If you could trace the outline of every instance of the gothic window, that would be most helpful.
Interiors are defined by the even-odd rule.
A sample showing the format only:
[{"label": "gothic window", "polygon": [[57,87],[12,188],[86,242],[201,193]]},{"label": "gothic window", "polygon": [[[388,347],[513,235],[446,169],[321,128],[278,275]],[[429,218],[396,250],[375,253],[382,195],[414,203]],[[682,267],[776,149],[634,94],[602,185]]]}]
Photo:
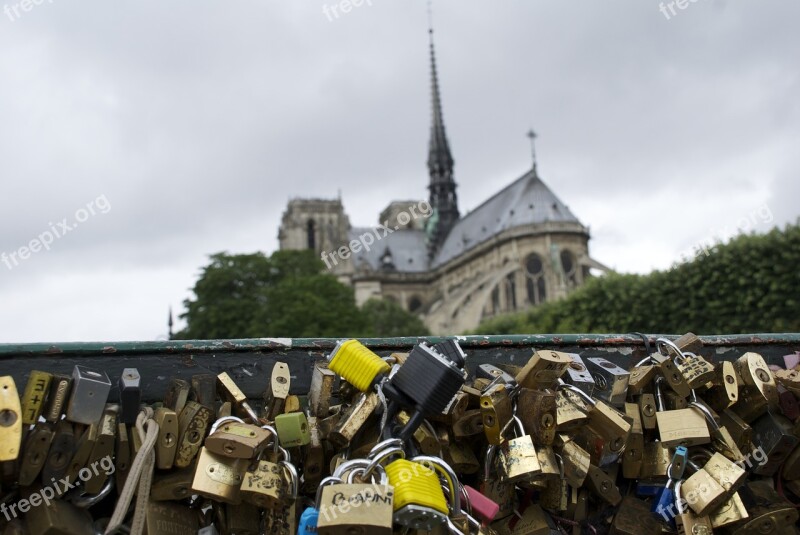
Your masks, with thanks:
[{"label": "gothic window", "polygon": [[543,264],[541,258],[535,253],[530,255],[525,259],[526,282],[527,295],[529,303],[533,305],[538,305],[543,303],[546,299],[546,288],[544,276]]},{"label": "gothic window", "polygon": [[491,295],[492,307],[492,311],[495,315],[500,312],[500,291],[499,286],[495,286],[495,287],[492,291]]},{"label": "gothic window", "polygon": [[316,235],[315,223],[313,219],[312,219],[307,222],[307,248],[312,250],[316,249]]},{"label": "gothic window", "polygon": [[408,305],[408,309],[410,313],[415,313],[422,307],[422,302],[420,298],[416,296],[412,296],[409,300]]},{"label": "gothic window", "polygon": [[573,287],[577,284],[576,276],[577,268],[575,257],[569,250],[562,250],[560,254],[561,263],[568,286]]},{"label": "gothic window", "polygon": [[513,311],[517,309],[516,292],[516,286],[515,273],[512,273],[507,276],[506,281],[505,290],[506,288],[506,306],[509,311]]}]

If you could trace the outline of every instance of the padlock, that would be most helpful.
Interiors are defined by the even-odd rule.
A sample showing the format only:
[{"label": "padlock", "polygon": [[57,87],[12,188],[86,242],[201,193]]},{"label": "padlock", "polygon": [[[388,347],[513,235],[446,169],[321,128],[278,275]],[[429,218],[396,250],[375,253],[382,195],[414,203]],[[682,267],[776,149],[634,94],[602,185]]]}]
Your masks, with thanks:
[{"label": "padlock", "polygon": [[724,502],[717,508],[709,514],[712,526],[716,530],[725,526],[735,525],[745,519],[750,517],[738,493],[735,493],[731,498]]},{"label": "padlock", "polygon": [[530,435],[526,435],[520,420],[515,416],[512,420],[514,429],[517,436],[507,440],[498,448],[498,456],[501,469],[506,481],[511,483],[530,482],[538,478],[542,472],[542,468],[538,458],[537,452]]},{"label": "padlock", "polygon": [[274,462],[262,459],[258,461],[256,466],[249,469],[244,473],[240,494],[243,501],[254,504],[261,508],[270,509],[279,509],[288,505],[296,499],[298,494],[299,479],[296,469],[292,464],[288,452],[280,447],[276,438],[273,442],[273,453],[276,458]]},{"label": "padlock", "polygon": [[168,385],[164,400],[164,407],[172,410],[179,416],[185,405],[188,400],[191,389],[190,384],[185,380],[177,378],[172,378]]},{"label": "padlock", "polygon": [[716,479],[703,468],[699,468],[696,472],[687,478],[683,483],[682,490],[690,508],[699,516],[710,514],[723,504],[729,497],[725,490]]},{"label": "padlock", "polygon": [[9,376],[2,376],[0,379],[0,429],[2,429],[2,433],[0,433],[0,461],[12,461],[17,459],[20,453],[20,448],[22,440],[22,410],[19,397],[13,377]]},{"label": "padlock", "polygon": [[105,372],[92,370],[82,366],[76,365],[73,370],[72,379],[72,386],[68,404],[66,408],[66,418],[70,421],[88,425],[96,423],[101,419],[111,387],[111,382]]},{"label": "padlock", "polygon": [[43,415],[47,422],[57,423],[61,418],[66,408],[67,402],[72,386],[72,380],[69,376],[54,374],[50,384],[50,388],[43,411]]},{"label": "padlock", "polygon": [[582,358],[578,354],[572,353],[567,353],[572,362],[569,365],[563,378],[566,383],[571,384],[582,390],[589,395],[592,396],[596,385],[595,381]]},{"label": "padlock", "polygon": [[719,483],[725,491],[727,500],[747,481],[747,472],[739,465],[716,451],[707,462],[703,468],[707,472]]},{"label": "padlock", "polygon": [[689,461],[687,448],[683,446],[678,445],[667,469],[667,474],[668,479],[666,485],[657,492],[651,507],[651,511],[660,515],[671,529],[675,529],[675,517],[676,513],[674,507],[676,496],[676,486],[684,477],[686,466]]},{"label": "padlock", "polygon": [[726,428],[741,451],[750,451],[752,448],[752,427],[731,410],[725,410],[720,415],[720,425]]},{"label": "padlock", "polygon": [[787,389],[781,384],[777,382],[777,388],[779,403],[781,413],[791,421],[796,421],[800,416],[800,404],[795,394]]},{"label": "padlock", "polygon": [[169,534],[182,535],[197,534],[199,527],[199,518],[196,512],[186,506],[174,503],[153,501],[148,502],[145,517],[145,528],[143,533],[146,535],[165,535]]},{"label": "padlock", "polygon": [[686,398],[681,397],[673,391],[667,390],[663,395],[665,410],[672,411],[676,410],[680,410],[688,408],[688,402]]},{"label": "padlock", "polygon": [[388,476],[381,466],[375,465],[374,471],[378,473],[379,479],[363,483],[356,483],[356,475],[365,476],[368,463],[356,471],[351,472],[347,482],[337,483],[338,473],[331,479],[332,483],[324,486],[318,494],[316,505],[318,513],[317,534],[322,535],[334,535],[361,534],[366,535],[374,533],[388,535],[392,533],[395,490],[388,482]]},{"label": "padlock", "polygon": [[638,479],[642,468],[644,449],[645,444],[639,408],[638,404],[630,403],[625,403],[625,412],[627,416],[631,418],[632,422],[631,430],[626,445],[622,461],[623,477],[630,479]]},{"label": "padlock", "polygon": [[218,393],[223,400],[231,402],[234,414],[238,414],[251,419],[253,423],[259,423],[259,418],[249,403],[247,397],[236,384],[230,376],[226,372],[222,372],[217,377],[217,389]]},{"label": "padlock", "polygon": [[658,440],[645,442],[640,478],[664,477],[667,476],[669,465],[671,461],[671,455],[668,447]]},{"label": "padlock", "polygon": [[778,370],[772,373],[777,385],[778,383],[797,396],[800,396],[800,370],[796,369],[788,369],[784,370]]},{"label": "padlock", "polygon": [[345,412],[341,417],[336,425],[328,434],[328,440],[338,447],[342,448],[347,446],[364,425],[377,408],[380,402],[376,393],[372,392],[367,394],[360,394],[358,398]]},{"label": "padlock", "polygon": [[762,356],[756,353],[748,352],[735,361],[735,368],[743,383],[739,393],[739,401],[730,408],[744,420],[749,423],[766,413],[770,409],[778,409],[778,403],[777,386],[774,378]]},{"label": "padlock", "polygon": [[569,497],[569,485],[566,478],[564,468],[564,463],[562,457],[556,454],[557,463],[559,474],[557,478],[547,480],[545,489],[541,491],[539,499],[540,505],[545,509],[554,512],[562,512],[567,510]]},{"label": "padlock", "polygon": [[516,496],[514,490],[514,484],[506,481],[498,476],[497,460],[495,455],[496,447],[491,446],[486,450],[483,468],[480,472],[479,490],[485,496],[498,504],[500,508],[497,514],[497,518],[504,518],[514,513],[515,503]]},{"label": "padlock", "polygon": [[659,373],[664,379],[669,388],[682,397],[687,397],[691,394],[691,389],[683,376],[678,370],[672,358],[668,353],[669,341],[665,340],[668,344],[662,344],[659,350],[665,354],[657,353],[650,356],[650,360],[657,368]]},{"label": "padlock", "polygon": [[275,417],[274,426],[277,431],[280,444],[284,447],[289,448],[302,446],[306,446],[310,441],[310,433],[307,419],[305,414],[301,412],[293,412],[286,414],[280,414]]},{"label": "padlock", "polygon": [[43,485],[51,484],[52,480],[60,480],[66,473],[76,443],[72,424],[66,420],[61,420],[55,426],[55,433],[52,441],[43,467],[41,480]]},{"label": "padlock", "polygon": [[333,392],[336,373],[331,370],[323,363],[316,363],[313,369],[309,395],[309,410],[312,416],[323,418],[327,417]]},{"label": "padlock", "polygon": [[241,502],[240,490],[248,464],[247,460],[228,458],[211,453],[206,448],[202,447],[197,458],[194,475],[191,487],[191,491],[202,496],[225,503],[237,504]]},{"label": "padlock", "polygon": [[751,481],[743,488],[741,493],[744,504],[750,516],[748,521],[737,526],[732,532],[736,535],[744,535],[774,533],[797,533],[796,525],[799,517],[797,507],[779,494],[766,481]]},{"label": "padlock", "polygon": [[718,412],[722,412],[738,401],[739,391],[739,386],[734,365],[728,361],[723,361],[717,367],[715,374],[713,385],[702,394],[703,400],[714,410]]},{"label": "padlock", "polygon": [[506,384],[495,384],[483,393],[481,397],[480,408],[483,424],[483,430],[489,443],[493,445],[500,445],[503,440],[502,435],[502,431],[510,421],[512,417],[513,404],[510,390]]},{"label": "padlock", "polygon": [[471,475],[479,472],[481,466],[470,444],[462,441],[453,441],[442,448],[443,459],[459,474]]},{"label": "padlock", "polygon": [[270,509],[264,510],[264,517],[262,523],[262,531],[259,533],[267,533],[271,535],[295,535],[297,531],[296,505],[294,502],[289,505],[274,509]]},{"label": "padlock", "polygon": [[[77,438],[74,452],[71,458],[67,472],[68,481],[76,481],[80,470],[86,466],[93,449],[97,434],[99,430],[100,422],[84,427],[79,434],[76,434]],[[75,427],[77,433],[78,429],[78,424]]]},{"label": "padlock", "polygon": [[[434,455],[439,456],[441,452],[441,446],[436,436],[434,431],[429,422],[425,421],[422,425],[415,430],[412,438],[419,451],[424,455]],[[412,417],[405,411],[400,411],[396,419],[400,426],[406,426]]]},{"label": "padlock", "polygon": [[656,410],[657,406],[656,402],[655,395],[650,393],[644,393],[639,396],[638,402],[643,430],[655,430],[657,426]]},{"label": "padlock", "polygon": [[578,488],[582,487],[586,479],[591,462],[589,453],[572,440],[565,441],[561,448],[561,460],[563,464],[565,477],[569,485],[574,488]]},{"label": "padlock", "polygon": [[716,374],[714,366],[704,359],[703,357],[692,352],[684,352],[674,344],[668,343],[675,352],[673,359],[678,370],[685,380],[691,389],[697,389],[714,380]]},{"label": "padlock", "polygon": [[769,411],[752,423],[753,435],[752,441],[756,451],[763,457],[763,462],[753,467],[752,472],[757,475],[768,476],[774,475],[780,466],[798,444],[798,437],[794,435],[792,423],[782,415],[772,411]]},{"label": "padlock", "polygon": [[461,440],[483,433],[483,423],[481,411],[478,408],[473,410],[467,410],[461,418],[452,425],[452,430],[454,439]]},{"label": "padlock", "polygon": [[219,419],[212,425],[209,436],[205,439],[204,446],[213,453],[227,457],[245,459],[251,459],[259,456],[267,446],[270,438],[274,438],[268,429],[251,424],[245,423],[237,417],[230,416]]},{"label": "padlock", "polygon": [[32,484],[40,474],[47,458],[49,449],[55,434],[53,424],[46,422],[38,422],[28,434],[24,442],[23,451],[20,466],[18,480],[19,485],[24,487]]},{"label": "padlock", "polygon": [[519,372],[516,377],[516,381],[520,387],[533,389],[548,388],[555,388],[559,379],[566,371],[572,362],[572,358],[568,354],[555,351],[543,350],[534,352],[524,367]]},{"label": "padlock", "polygon": [[586,413],[579,409],[578,404],[577,397],[569,391],[561,389],[556,391],[556,428],[558,432],[568,432],[577,429],[585,424],[588,419]]},{"label": "padlock", "polygon": [[329,476],[322,479],[316,491],[316,498],[313,507],[307,507],[301,514],[298,525],[298,535],[304,535],[314,533],[318,533],[318,525],[321,503],[322,491],[325,486],[335,484],[344,484],[341,478]]},{"label": "padlock", "polygon": [[657,368],[651,364],[650,365],[636,366],[630,370],[630,374],[627,392],[628,396],[637,396],[643,393],[652,383],[657,374]]},{"label": "padlock", "polygon": [[213,374],[206,373],[204,374],[196,374],[191,377],[191,386],[189,400],[194,401],[208,408],[213,414],[216,408],[217,388],[217,377]]},{"label": "padlock", "polygon": [[491,522],[497,517],[500,510],[500,505],[476,489],[468,485],[463,485],[465,495],[469,504],[469,508],[471,512],[475,517],[479,518],[484,522]]},{"label": "padlock", "polygon": [[600,468],[591,464],[587,473],[585,484],[587,488],[600,498],[615,506],[621,502],[622,496],[613,479],[609,475]]},{"label": "padlock", "polygon": [[[449,512],[447,503],[437,473],[429,467],[419,462],[411,461],[402,458],[393,461],[385,466],[389,485],[393,487],[394,493],[392,505],[394,510],[393,517],[393,522],[410,528],[431,530],[438,525],[446,522]],[[459,499],[458,493],[454,493],[454,499]],[[325,501],[325,491],[323,491],[323,504]]]},{"label": "padlock", "polygon": [[170,469],[173,465],[177,448],[179,429],[178,418],[175,412],[171,409],[161,407],[155,410],[153,418],[159,428],[158,436],[155,447],[156,461],[156,467],[159,469]]},{"label": "padlock", "polygon": [[549,389],[539,390],[533,390],[521,388],[517,397],[517,414],[522,422],[524,429],[531,437],[535,445],[552,445],[555,439],[557,412],[557,395],[555,391]]},{"label": "padlock", "polygon": [[660,535],[662,531],[661,527],[654,519],[651,515],[648,505],[641,500],[629,495],[623,498],[612,521],[609,535]]},{"label": "padlock", "polygon": [[[84,482],[84,491],[89,494],[97,494],[101,492],[110,474],[104,470],[99,470],[98,466],[102,464],[104,459],[112,460],[114,451],[116,438],[117,420],[117,406],[108,405],[102,415],[99,424],[91,427],[96,432],[88,438],[93,446],[84,468],[80,470],[78,475]],[[82,475],[84,469],[91,474],[88,479],[84,479]]]},{"label": "padlock", "polygon": [[195,472],[194,468],[190,467],[158,474],[154,476],[152,486],[150,492],[150,499],[157,501],[163,501],[182,500],[191,496],[191,489],[195,476]]},{"label": "padlock", "polygon": [[141,389],[140,384],[141,380],[141,376],[136,368],[124,368],[118,382],[120,404],[119,421],[128,425],[132,425],[136,423],[137,417],[140,411],[139,408],[141,400]]},{"label": "padlock", "polygon": [[357,340],[351,339],[338,342],[331,354],[327,357],[329,369],[343,378],[363,393],[370,392],[377,383],[391,371],[390,365]]},{"label": "padlock", "polygon": [[188,401],[178,418],[178,440],[174,463],[175,468],[186,468],[193,462],[211,424],[213,413],[209,408],[195,401]]},{"label": "padlock", "polygon": [[596,385],[592,397],[603,400],[613,407],[621,408],[625,402],[630,375],[628,371],[605,359],[601,358],[588,358],[586,362],[588,369],[592,376]]},{"label": "padlock", "polygon": [[50,384],[53,376],[49,373],[36,370],[31,370],[22,398],[21,407],[22,421],[23,425],[33,425],[38,422],[40,416],[43,410],[46,397],[48,393]]},{"label": "padlock", "polygon": [[666,446],[670,447],[679,445],[686,446],[692,446],[706,444],[711,441],[710,433],[704,415],[694,409],[666,410],[661,392],[661,384],[665,380],[659,377],[654,381],[657,409],[656,416],[658,429],[661,442]]},{"label": "padlock", "polygon": [[[440,422],[451,426],[457,421],[462,418],[466,411],[467,411],[470,398],[466,392],[460,391],[456,393],[448,404],[439,415],[430,416],[429,420],[436,422]],[[477,395],[481,395],[479,391]]]},{"label": "padlock", "polygon": [[599,466],[604,466],[616,461],[622,453],[632,426],[632,421],[628,416],[624,415],[603,401],[594,399],[575,387],[562,383],[558,388],[573,391],[589,406],[588,423],[578,431],[575,437],[576,442],[589,452],[593,462]]},{"label": "padlock", "polygon": [[500,535],[550,535],[553,531],[551,526],[552,522],[547,514],[539,504],[529,504],[524,510],[517,512],[517,516],[512,517],[511,519],[494,522],[491,527]]},{"label": "padlock", "polygon": [[263,395],[264,405],[264,412],[266,419],[272,421],[280,414],[285,412],[285,404],[290,392],[291,382],[291,377],[288,364],[281,362],[276,362],[271,371],[271,378]]},{"label": "padlock", "polygon": [[675,491],[676,500],[675,504],[677,513],[674,517],[678,535],[713,535],[713,527],[709,516],[698,516],[686,510],[685,505],[686,501],[683,497],[682,486],[684,482],[680,481],[676,484]]}]

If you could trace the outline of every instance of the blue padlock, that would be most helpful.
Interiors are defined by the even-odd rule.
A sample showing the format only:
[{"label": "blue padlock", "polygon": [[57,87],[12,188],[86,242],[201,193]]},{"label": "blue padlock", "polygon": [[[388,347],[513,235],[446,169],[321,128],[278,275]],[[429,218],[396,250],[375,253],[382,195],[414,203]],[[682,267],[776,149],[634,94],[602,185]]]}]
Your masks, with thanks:
[{"label": "blue padlock", "polygon": [[674,530],[676,529],[675,520],[675,493],[673,488],[675,481],[670,479],[667,483],[656,499],[652,502],[651,511],[659,515],[661,520],[665,522]]},{"label": "blue padlock", "polygon": [[338,477],[330,476],[323,479],[320,483],[316,494],[315,507],[309,507],[304,510],[299,519],[297,535],[302,535],[317,534],[317,529],[318,521],[320,513],[320,502],[322,494],[322,490],[324,486],[332,484],[340,484],[344,481]]}]

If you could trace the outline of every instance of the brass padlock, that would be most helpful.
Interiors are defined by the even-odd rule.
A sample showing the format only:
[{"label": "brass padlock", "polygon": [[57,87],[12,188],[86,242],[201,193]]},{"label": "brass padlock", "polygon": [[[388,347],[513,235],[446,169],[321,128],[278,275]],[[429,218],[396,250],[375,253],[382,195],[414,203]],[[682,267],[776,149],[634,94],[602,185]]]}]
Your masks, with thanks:
[{"label": "brass padlock", "polygon": [[541,491],[539,499],[540,505],[545,509],[555,512],[562,512],[567,510],[569,499],[569,486],[564,469],[564,464],[562,456],[555,454],[559,473],[557,478],[547,480],[545,489]]},{"label": "brass padlock", "polygon": [[176,414],[172,409],[161,407],[156,409],[153,418],[159,427],[159,433],[155,448],[156,456],[156,467],[160,469],[170,469],[173,465],[177,448],[178,437],[179,431],[178,418]]},{"label": "brass padlock", "polygon": [[216,501],[234,504],[241,503],[240,490],[247,465],[247,460],[224,457],[212,453],[203,447],[198,455],[193,479],[191,487],[191,491]]},{"label": "brass padlock", "polygon": [[727,429],[734,441],[741,451],[750,451],[752,448],[752,430],[751,426],[736,414],[730,410],[725,410],[720,415],[720,424]]},{"label": "brass padlock", "polygon": [[533,481],[541,474],[542,470],[535,447],[530,436],[525,434],[522,424],[517,417],[513,417],[514,428],[518,436],[505,441],[498,449],[498,457],[505,480],[512,483]]},{"label": "brass padlock", "polygon": [[642,394],[652,383],[657,374],[657,368],[651,364],[649,365],[637,366],[630,370],[630,374],[627,392],[628,396],[636,396]]},{"label": "brass padlock", "polygon": [[[89,439],[93,446],[85,467],[80,470],[78,475],[84,482],[84,491],[89,494],[99,494],[103,488],[111,472],[96,468],[107,458],[110,462],[113,457],[116,440],[117,422],[117,407],[109,405],[103,413],[99,425],[91,427],[95,430],[95,435],[90,435]],[[87,481],[82,477],[83,469],[88,471],[92,474]]]},{"label": "brass padlock", "polygon": [[153,482],[150,493],[150,499],[157,501],[182,500],[191,496],[191,489],[195,475],[195,471],[192,467],[178,470],[174,470],[154,476]]},{"label": "brass padlock", "polygon": [[[336,483],[321,487],[317,494],[316,507],[319,512],[317,531],[318,535],[381,534],[389,535],[392,533],[394,494],[394,488],[389,485],[387,475],[378,468],[382,480],[369,483]],[[329,481],[337,478],[325,478]],[[356,477],[356,473],[350,475]]]},{"label": "brass padlock", "polygon": [[172,378],[168,385],[164,400],[164,407],[174,411],[178,416],[181,413],[187,401],[188,401],[191,388],[189,383],[184,380],[176,378]]},{"label": "brass padlock", "polygon": [[72,381],[71,377],[63,375],[54,374],[50,386],[50,390],[43,411],[43,415],[47,422],[56,423],[60,420],[66,408],[67,400],[71,389]]},{"label": "brass padlock", "polygon": [[38,422],[28,434],[25,440],[19,472],[18,481],[19,485],[24,487],[32,484],[40,474],[47,458],[51,443],[55,435],[53,423],[45,422]]},{"label": "brass padlock", "polygon": [[[415,443],[420,451],[423,455],[434,455],[439,456],[441,452],[441,446],[438,439],[432,430],[433,428],[426,422],[425,422],[417,428],[412,435]],[[397,416],[397,421],[401,426],[405,426],[410,420],[411,416],[405,411],[400,411]]]},{"label": "brass padlock", "polygon": [[521,388],[517,397],[517,414],[522,422],[525,431],[530,434],[535,445],[552,445],[555,439],[557,412],[557,395],[555,391],[547,389],[541,390],[533,390]]},{"label": "brass padlock", "polygon": [[622,496],[612,477],[594,464],[590,465],[585,483],[588,489],[592,491],[597,496],[614,506],[619,505],[622,500]]},{"label": "brass padlock", "polygon": [[582,487],[586,479],[591,461],[589,453],[580,446],[571,440],[568,439],[562,442],[561,449],[561,457],[563,464],[565,477],[569,485],[574,488],[578,488]]},{"label": "brass padlock", "polygon": [[195,511],[186,506],[178,504],[165,502],[150,501],[148,503],[145,518],[145,524],[144,535],[165,535],[169,534],[180,535],[184,535],[197,534],[199,527],[199,517]]},{"label": "brass padlock", "polygon": [[729,526],[734,525],[745,519],[750,517],[739,494],[735,493],[731,498],[724,502],[709,515],[713,528],[716,530],[725,526]]},{"label": "brass padlock", "polygon": [[12,376],[4,376],[0,378],[0,428],[2,428],[2,433],[0,433],[0,461],[12,461],[17,459],[19,455],[22,438],[22,411],[19,396]]},{"label": "brass padlock", "polygon": [[178,439],[174,462],[175,468],[185,468],[192,464],[202,444],[214,413],[207,407],[195,401],[188,401],[179,416],[178,427]]},{"label": "brass padlock", "polygon": [[745,458],[731,435],[725,427],[719,425],[710,409],[703,404],[699,400],[690,403],[690,407],[701,412],[703,414],[710,429],[712,439],[712,443],[715,449],[733,462],[744,462]]},{"label": "brass padlock", "polygon": [[55,426],[55,433],[42,470],[42,484],[45,485],[51,484],[53,479],[60,480],[66,473],[76,443],[72,424],[66,420],[61,420]]},{"label": "brass padlock", "polygon": [[628,496],[624,497],[616,513],[613,518],[609,535],[660,535],[662,531],[660,526],[657,521],[653,518],[648,505],[644,502],[633,496]]},{"label": "brass padlock", "polygon": [[[291,381],[291,377],[288,364],[281,362],[276,362],[272,369],[271,378],[263,395],[264,403],[264,412],[268,420],[273,420],[280,414],[284,413],[286,400],[290,393]],[[313,391],[317,385],[312,385]],[[330,384],[332,387],[332,379]]]},{"label": "brass padlock", "polygon": [[645,442],[643,432],[639,406],[633,403],[625,403],[625,414],[632,419],[632,425],[630,433],[628,437],[622,462],[623,476],[629,479],[638,479],[642,468]]},{"label": "brass padlock", "polygon": [[217,377],[212,374],[196,374],[191,377],[191,387],[189,400],[194,401],[207,408],[213,414],[215,413],[217,392]]},{"label": "brass padlock", "polygon": [[656,477],[667,477],[669,467],[671,460],[671,455],[668,447],[659,441],[646,441],[644,448],[640,478],[644,479]]},{"label": "brass padlock", "polygon": [[740,466],[719,453],[714,453],[704,466],[704,470],[710,474],[722,487],[725,491],[727,500],[747,481],[747,472]]},{"label": "brass padlock", "polygon": [[656,415],[657,409],[655,395],[650,393],[645,393],[640,396],[638,402],[643,429],[649,430],[653,430],[657,429],[657,420]]},{"label": "brass padlock", "polygon": [[516,516],[509,520],[502,520],[492,523],[491,526],[499,535],[549,535],[552,531],[548,516],[539,504],[532,504],[528,506]]},{"label": "brass padlock", "polygon": [[757,535],[769,533],[796,533],[796,526],[799,516],[796,506],[781,496],[766,481],[752,481],[747,483],[746,488],[748,497],[746,505],[750,517],[748,521],[736,527],[732,534],[739,535]]},{"label": "brass padlock", "polygon": [[516,381],[520,387],[533,389],[546,388],[555,388],[558,380],[566,371],[572,361],[571,357],[565,353],[555,351],[543,350],[534,353],[523,368],[519,372],[516,376]]},{"label": "brass padlock", "polygon": [[716,374],[714,366],[701,356],[691,352],[680,352],[674,359],[677,368],[688,384],[690,388],[697,389],[714,380]]},{"label": "brass padlock", "polygon": [[262,519],[261,511],[258,507],[248,503],[242,503],[237,505],[227,504],[219,504],[216,509],[217,513],[217,517],[222,527],[222,533],[226,535],[260,535],[262,532]]},{"label": "brass padlock", "polygon": [[264,518],[262,523],[263,529],[262,533],[266,533],[272,535],[295,535],[297,532],[297,526],[296,503],[291,503],[290,505],[275,509],[268,509],[264,511]]},{"label": "brass padlock", "polygon": [[[46,506],[37,508],[36,513],[24,515],[28,535],[52,535],[66,533],[77,535],[94,535],[94,531],[91,516],[86,510],[79,508],[68,502],[56,499]],[[65,531],[65,527],[70,531]]]},{"label": "brass padlock", "polygon": [[454,441],[442,448],[443,458],[457,473],[469,475],[478,473],[480,469],[480,464],[470,444],[463,441]]},{"label": "brass padlock", "polygon": [[660,377],[655,380],[657,412],[656,416],[658,429],[661,442],[666,446],[672,447],[677,446],[692,446],[706,444],[712,441],[706,420],[702,413],[694,409],[684,409],[668,411],[665,408],[661,391],[661,384],[664,380]]},{"label": "brass padlock", "polygon": [[678,535],[713,535],[713,528],[710,517],[706,515],[700,516],[696,515],[685,509],[685,505],[686,501],[683,497],[682,489],[683,481],[678,481],[675,486],[675,490],[677,514],[675,515],[675,519]]},{"label": "brass padlock", "polygon": [[561,389],[556,391],[556,428],[558,432],[568,432],[577,429],[586,423],[588,419],[585,412],[579,409],[577,398],[571,391]]},{"label": "brass padlock", "polygon": [[33,425],[37,423],[44,407],[44,403],[47,395],[52,378],[52,374],[36,370],[32,370],[25,388],[22,399],[21,406],[22,421],[24,425]]},{"label": "brass padlock", "polygon": [[496,454],[496,447],[490,446],[485,451],[484,458],[483,469],[480,473],[479,490],[483,495],[497,503],[500,508],[496,517],[498,519],[506,517],[514,513],[516,505],[516,495],[514,491],[515,485],[498,476],[500,469],[498,465],[499,463]]},{"label": "brass padlock", "polygon": [[303,490],[306,492],[317,488],[323,476],[323,470],[325,463],[325,450],[323,445],[321,433],[315,416],[309,416],[308,422],[310,433],[310,441],[305,450],[305,455],[303,463]]},{"label": "brass padlock", "polygon": [[706,390],[702,395],[705,402],[714,410],[720,412],[725,410],[738,401],[739,390],[739,386],[734,365],[728,361],[724,361],[715,369],[715,377],[711,387]]},{"label": "brass padlock", "polygon": [[227,457],[245,459],[251,459],[259,456],[267,446],[272,434],[267,429],[251,424],[247,424],[237,417],[229,416],[217,420],[213,425],[209,435],[206,439],[204,444],[207,449],[213,453]]},{"label": "brass padlock", "polygon": [[792,423],[782,415],[772,411],[769,411],[752,423],[753,435],[752,441],[756,451],[763,458],[761,463],[752,468],[754,474],[765,476],[773,476],[781,465],[798,443],[798,437],[794,435]]},{"label": "brass padlock", "polygon": [[489,444],[496,445],[500,445],[503,440],[502,436],[502,432],[510,421],[513,415],[512,411],[513,405],[511,397],[511,392],[506,384],[495,384],[482,394],[480,404],[480,408],[483,424],[483,429]]},{"label": "brass padlock", "polygon": [[650,360],[656,365],[660,374],[664,379],[669,388],[682,397],[687,397],[691,394],[691,389],[686,381],[669,355],[664,355],[657,353],[650,356]]},{"label": "brass padlock", "polygon": [[[132,456],[132,446],[128,432],[128,427],[123,423],[118,422],[115,446],[115,461],[116,469],[114,473],[117,492],[121,493],[128,475],[133,457]],[[136,429],[132,429],[133,433],[137,433]],[[57,434],[56,440],[59,438]]]},{"label": "brass padlock", "polygon": [[259,422],[259,418],[249,403],[247,397],[244,393],[226,372],[222,372],[217,377],[217,390],[220,396],[223,400],[231,402],[235,413],[239,413],[244,417],[250,418],[255,423]]},{"label": "brass padlock", "polygon": [[297,498],[299,481],[296,469],[290,462],[288,453],[278,446],[277,439],[274,443],[274,453],[281,452],[282,459],[273,462],[266,460],[259,460],[254,468],[249,469],[245,472],[241,486],[241,499],[265,509],[278,509],[287,506]]},{"label": "brass padlock", "polygon": [[703,468],[700,468],[687,479],[683,482],[682,489],[690,508],[698,515],[702,516],[713,512],[724,503],[729,496],[717,480]]},{"label": "brass padlock", "polygon": [[348,408],[328,435],[328,440],[338,447],[346,447],[376,410],[379,404],[379,400],[376,392],[365,393],[360,394],[355,402]]},{"label": "brass padlock", "polygon": [[778,401],[777,386],[774,378],[762,356],[756,353],[749,352],[745,354],[736,361],[735,368],[743,383],[739,393],[739,401],[730,408],[744,420],[749,423],[766,413],[768,409],[778,409]]},{"label": "brass padlock", "polygon": [[459,440],[466,439],[475,435],[481,434],[483,431],[483,422],[481,412],[479,409],[465,411],[464,415],[452,425],[452,431],[454,439]]}]

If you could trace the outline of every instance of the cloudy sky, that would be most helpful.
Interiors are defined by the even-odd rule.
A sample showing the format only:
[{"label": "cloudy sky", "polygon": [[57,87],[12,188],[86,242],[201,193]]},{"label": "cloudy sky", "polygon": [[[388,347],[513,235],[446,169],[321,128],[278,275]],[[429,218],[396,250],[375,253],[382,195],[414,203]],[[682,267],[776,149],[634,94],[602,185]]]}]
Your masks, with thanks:
[{"label": "cloudy sky", "polygon": [[[179,311],[209,253],[276,249],[278,224],[289,197],[341,195],[353,225],[371,225],[389,200],[426,197],[426,150],[430,117],[426,6],[424,1],[369,0],[345,13],[341,2],[312,0],[127,2],[0,0],[0,81],[0,254],[0,342],[158,339],[166,334],[167,307]],[[727,237],[743,226],[761,232],[797,219],[800,209],[800,32],[800,3],[783,0],[738,1],[699,0],[665,15],[656,0],[602,2],[437,0],[433,11],[446,126],[455,158],[461,210],[466,212],[527,170],[530,160],[526,130],[536,129],[540,175],[592,232],[591,256],[622,272],[642,272],[670,266],[695,245]],[[60,235],[40,251],[19,251],[47,231]]]}]

